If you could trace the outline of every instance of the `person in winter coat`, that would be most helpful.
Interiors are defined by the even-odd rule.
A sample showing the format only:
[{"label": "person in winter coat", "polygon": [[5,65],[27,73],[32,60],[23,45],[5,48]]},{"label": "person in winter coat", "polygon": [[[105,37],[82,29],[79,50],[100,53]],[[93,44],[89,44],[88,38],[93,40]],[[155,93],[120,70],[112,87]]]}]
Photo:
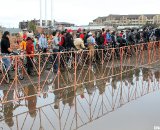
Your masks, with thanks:
[{"label": "person in winter coat", "polygon": [[33,36],[32,35],[28,35],[27,39],[26,40],[27,43],[26,46],[27,62],[27,72],[28,74],[33,76],[33,65],[34,51],[34,46],[33,41],[34,43]]},{"label": "person in winter coat", "polygon": [[116,47],[116,43],[115,32],[112,32],[111,36],[112,42],[112,47],[115,48]]},{"label": "person in winter coat", "polygon": [[66,47],[69,51],[71,48],[74,48],[73,38],[72,33],[73,35],[73,32],[70,28],[67,32],[66,37]]},{"label": "person in winter coat", "polygon": [[48,44],[47,39],[45,35],[46,34],[41,34],[41,37],[39,39],[39,46],[42,50],[44,54],[45,53],[47,52]]},{"label": "person in winter coat", "polygon": [[83,29],[83,35],[80,37],[84,36],[83,40],[84,38],[84,45],[88,44],[87,43],[88,34],[87,34],[85,29]]},{"label": "person in winter coat", "polygon": [[59,43],[60,51],[64,50],[66,44],[65,43],[66,39],[65,38],[65,33],[66,32],[62,31],[59,36]]},{"label": "person in winter coat", "polygon": [[78,38],[74,39],[74,45],[76,49],[80,52],[83,50],[81,49],[85,49],[84,42],[81,38]]},{"label": "person in winter coat", "polygon": [[88,47],[90,54],[91,61],[93,61],[95,50],[94,46],[97,45],[95,39],[92,34],[92,32],[89,32],[88,35],[89,36],[87,40]]},{"label": "person in winter coat", "polygon": [[107,30],[106,37],[107,43],[111,43],[111,39],[112,41],[111,37],[110,30]]},{"label": "person in winter coat", "polygon": [[134,29],[133,29],[129,32],[128,37],[128,41],[130,45],[134,45],[135,43],[134,33]]},{"label": "person in winter coat", "polygon": [[[1,52],[3,56],[7,56],[12,52],[14,51],[10,48],[10,39],[9,41],[10,34],[7,30],[6,33],[5,31],[2,37],[1,44]],[[11,75],[10,74],[10,70],[11,62],[9,57],[4,57],[2,58],[4,65],[5,63],[6,68],[8,71],[9,78],[12,79]]]},{"label": "person in winter coat", "polygon": [[102,44],[106,45],[107,43],[106,35],[106,31],[103,27],[102,29],[102,35],[104,39],[104,43]]},{"label": "person in winter coat", "polygon": [[59,33],[60,32],[57,31],[53,32],[53,36],[52,47],[54,53],[53,56],[54,57],[53,64],[53,69],[54,73],[57,73],[58,71],[58,63],[59,65],[58,60],[58,54],[57,54],[59,51],[60,48],[59,45],[60,47],[59,42],[60,44],[59,39]]}]

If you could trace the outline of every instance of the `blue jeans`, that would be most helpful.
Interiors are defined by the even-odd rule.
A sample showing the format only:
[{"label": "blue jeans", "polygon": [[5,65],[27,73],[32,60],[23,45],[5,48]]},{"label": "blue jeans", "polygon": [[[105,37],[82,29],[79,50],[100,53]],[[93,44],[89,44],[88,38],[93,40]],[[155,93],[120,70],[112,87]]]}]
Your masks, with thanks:
[{"label": "blue jeans", "polygon": [[53,53],[56,53],[52,55],[54,56],[54,59],[53,64],[54,62],[53,68],[56,73],[58,70],[58,55],[57,55],[59,51],[58,49],[53,49]]},{"label": "blue jeans", "polygon": [[11,65],[11,63],[10,58],[6,57],[5,57],[3,58],[2,59],[2,60],[7,70],[9,70]]}]

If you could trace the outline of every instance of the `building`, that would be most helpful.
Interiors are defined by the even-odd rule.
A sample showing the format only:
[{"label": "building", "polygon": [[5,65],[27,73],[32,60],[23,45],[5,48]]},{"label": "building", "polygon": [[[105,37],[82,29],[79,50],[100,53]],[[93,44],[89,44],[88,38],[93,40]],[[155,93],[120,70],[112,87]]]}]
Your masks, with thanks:
[{"label": "building", "polygon": [[73,23],[63,22],[55,22],[55,26],[59,26],[70,27],[75,25]]},{"label": "building", "polygon": [[65,27],[68,27],[75,26],[75,24],[66,22],[56,22],[55,20],[55,27],[59,30],[64,30]]},{"label": "building", "polygon": [[129,26],[127,25],[136,26],[141,26],[147,24],[145,23],[154,24],[160,25],[160,14],[146,14],[142,15],[111,15],[103,17],[99,17],[92,21],[94,22],[90,23],[90,24],[95,25],[105,25],[120,26]]},{"label": "building", "polygon": [[[29,27],[30,25],[28,24],[32,23],[37,27],[41,26],[40,25],[40,20],[37,20],[36,19],[29,21],[25,21],[19,22],[19,28],[23,30],[25,29],[29,29]],[[54,26],[57,28],[63,27],[67,27],[74,26],[74,24],[65,22],[60,22],[54,21]],[[52,26],[52,21],[51,20],[47,20],[47,27],[46,25],[46,21],[44,20],[42,20],[42,26],[46,28],[47,28]]]},{"label": "building", "polygon": [[[29,24],[32,23],[36,26],[40,26],[40,20],[37,20],[36,19],[32,20],[28,21],[29,20],[25,21],[19,22],[19,28],[23,30],[25,29],[29,29]],[[51,26],[51,20],[47,20],[47,24],[47,26]],[[44,28],[45,25],[46,20],[45,22],[45,20],[42,20],[42,25]]]},{"label": "building", "polygon": [[105,23],[107,16],[103,17],[99,17],[92,21],[94,22],[89,24],[96,25],[106,25],[103,23]]}]

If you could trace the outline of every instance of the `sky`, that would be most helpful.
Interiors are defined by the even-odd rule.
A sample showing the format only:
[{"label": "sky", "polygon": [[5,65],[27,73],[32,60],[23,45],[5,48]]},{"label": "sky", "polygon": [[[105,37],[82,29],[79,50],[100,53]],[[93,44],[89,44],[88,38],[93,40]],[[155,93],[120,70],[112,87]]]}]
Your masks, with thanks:
[{"label": "sky", "polygon": [[[160,14],[160,10],[159,4],[160,6],[160,0],[53,0],[53,17],[56,21],[61,22],[68,22],[73,23],[77,25],[86,25],[90,22],[91,22],[96,18],[102,16],[106,16],[110,14]],[[0,0],[0,24],[1,26],[10,27],[18,27],[19,22],[24,20],[39,19],[40,19],[40,7],[39,0]],[[51,19],[51,0],[47,0],[47,19]],[[42,0],[42,13],[43,19],[45,19],[45,6],[44,1],[46,0]]]}]

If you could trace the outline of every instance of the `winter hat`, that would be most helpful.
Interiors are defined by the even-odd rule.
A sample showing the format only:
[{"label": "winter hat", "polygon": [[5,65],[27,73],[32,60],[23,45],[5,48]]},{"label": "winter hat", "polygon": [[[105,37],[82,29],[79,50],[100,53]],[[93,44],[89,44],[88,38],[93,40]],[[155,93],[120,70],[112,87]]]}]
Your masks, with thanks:
[{"label": "winter hat", "polygon": [[27,33],[27,38],[32,38],[30,39],[34,38],[33,33]]},{"label": "winter hat", "polygon": [[80,27],[77,31],[77,32],[81,32],[82,30]]},{"label": "winter hat", "polygon": [[72,29],[68,29],[67,32],[69,33],[74,31]]},{"label": "winter hat", "polygon": [[9,35],[11,34],[7,31],[5,31],[2,37],[2,38],[6,38],[7,35]]}]

